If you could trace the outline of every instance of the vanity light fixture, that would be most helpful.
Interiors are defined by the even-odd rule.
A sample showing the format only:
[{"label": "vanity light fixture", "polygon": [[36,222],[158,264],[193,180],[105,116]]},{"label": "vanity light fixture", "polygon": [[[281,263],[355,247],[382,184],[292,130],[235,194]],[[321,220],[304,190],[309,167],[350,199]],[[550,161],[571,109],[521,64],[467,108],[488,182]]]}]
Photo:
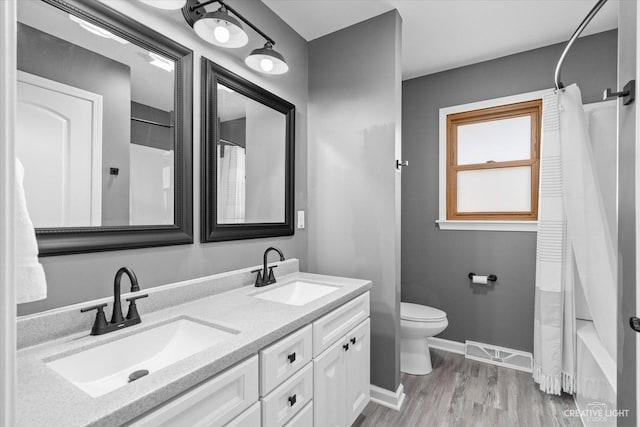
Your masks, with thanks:
[{"label": "vanity light fixture", "polygon": [[[182,9],[183,15],[186,21],[203,40],[218,46],[232,48],[244,47],[248,42],[248,35],[242,28],[241,20],[266,40],[264,47],[253,50],[245,60],[246,65],[259,72],[267,74],[282,74],[287,72],[289,68],[283,56],[273,49],[275,42],[247,19],[222,0],[206,0],[201,3],[197,0],[188,0]],[[216,12],[206,12],[204,7],[213,3],[217,3],[221,6]]]},{"label": "vanity light fixture", "polygon": [[266,42],[263,48],[254,49],[249,56],[245,59],[245,63],[251,68],[257,71],[268,74],[274,74],[274,75],[286,73],[289,67],[281,54],[274,50],[273,51],[273,46],[270,42]]},{"label": "vanity light fixture", "polygon": [[70,14],[69,15],[70,20],[76,23],[81,27],[87,31],[95,35],[105,38],[110,39],[122,44],[128,44],[129,42],[123,38],[119,37],[108,31],[96,25],[90,23],[74,15]]},{"label": "vanity light fixture", "polygon": [[214,12],[209,12],[193,23],[193,29],[199,37],[208,42],[218,46],[230,48],[237,48],[245,46],[248,42],[248,37],[240,22],[229,14],[224,5]]},{"label": "vanity light fixture", "polygon": [[154,7],[165,10],[177,10],[183,8],[187,0],[139,0],[139,1],[148,5]]}]

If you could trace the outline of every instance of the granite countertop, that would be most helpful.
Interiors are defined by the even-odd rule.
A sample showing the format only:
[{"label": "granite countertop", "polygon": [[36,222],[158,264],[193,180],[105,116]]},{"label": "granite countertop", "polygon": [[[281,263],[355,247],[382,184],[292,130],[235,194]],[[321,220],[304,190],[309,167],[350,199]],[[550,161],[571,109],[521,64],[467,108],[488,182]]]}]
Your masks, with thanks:
[{"label": "granite countertop", "polygon": [[[371,281],[296,272],[280,278],[273,288],[295,280],[302,280],[338,286],[338,290],[302,306],[295,306],[255,298],[251,296],[267,289],[247,286],[143,315],[141,324],[101,336],[89,336],[89,330],[18,350],[17,418],[18,426],[32,427],[43,426],[112,426],[126,423],[250,356],[257,354],[259,350],[318,318],[371,288]],[[150,328],[184,316],[240,331],[240,333],[203,351],[97,398],[93,398],[66,380],[46,365],[46,362]]]}]

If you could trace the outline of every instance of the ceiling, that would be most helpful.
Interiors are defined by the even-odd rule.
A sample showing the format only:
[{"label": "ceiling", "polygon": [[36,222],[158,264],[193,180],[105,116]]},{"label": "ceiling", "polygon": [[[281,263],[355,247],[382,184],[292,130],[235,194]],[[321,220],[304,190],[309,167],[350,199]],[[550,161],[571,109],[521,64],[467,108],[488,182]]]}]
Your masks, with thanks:
[{"label": "ceiling", "polygon": [[[309,41],[394,9],[398,10],[403,20],[403,79],[407,79],[496,58],[560,42],[566,42],[596,2],[595,0],[261,0],[303,37]],[[586,35],[617,28],[618,0],[609,0],[582,34]]]}]

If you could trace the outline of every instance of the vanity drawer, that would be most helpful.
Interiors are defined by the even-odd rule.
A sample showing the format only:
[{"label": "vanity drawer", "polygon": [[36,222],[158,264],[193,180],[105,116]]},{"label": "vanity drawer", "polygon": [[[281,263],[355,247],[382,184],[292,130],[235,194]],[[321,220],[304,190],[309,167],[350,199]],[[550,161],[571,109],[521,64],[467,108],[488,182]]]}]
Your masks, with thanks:
[{"label": "vanity drawer", "polygon": [[[226,427],[259,427],[261,424],[261,402],[256,402],[248,409],[229,423],[224,426]],[[310,427],[313,424],[308,424]]]},{"label": "vanity drawer", "polygon": [[366,293],[345,304],[324,316],[313,323],[313,357],[317,357],[321,353],[362,321],[368,317],[370,312],[370,295],[367,291]]},{"label": "vanity drawer", "polygon": [[312,360],[312,327],[309,325],[291,334],[272,345],[260,351],[260,393],[263,397],[296,372],[302,368]]},{"label": "vanity drawer", "polygon": [[313,426],[313,401],[311,401],[290,421],[286,425],[286,427],[308,427]]},{"label": "vanity drawer", "polygon": [[312,363],[308,363],[302,370],[295,374],[288,380],[277,388],[262,400],[262,427],[279,427],[283,426],[295,416],[308,402],[312,400],[313,390],[313,372]]},{"label": "vanity drawer", "polygon": [[172,426],[179,427],[189,426],[194,427],[205,427],[223,426],[248,408],[258,400],[258,357],[257,355],[219,374],[202,384],[193,388],[177,398],[159,407],[130,425],[140,427]]}]

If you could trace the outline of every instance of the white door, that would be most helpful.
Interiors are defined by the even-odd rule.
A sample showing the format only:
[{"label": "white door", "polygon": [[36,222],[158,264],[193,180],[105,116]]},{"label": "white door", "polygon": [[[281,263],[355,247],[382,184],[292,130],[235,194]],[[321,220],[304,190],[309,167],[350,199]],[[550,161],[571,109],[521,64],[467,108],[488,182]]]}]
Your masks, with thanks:
[{"label": "white door", "polygon": [[[639,147],[640,134],[637,129],[640,122],[640,109],[635,105],[634,120],[624,121],[624,112],[619,123],[619,135],[625,132],[633,136],[636,148],[635,169],[636,182],[635,219],[636,234],[635,239],[636,268],[635,287],[635,316],[640,318],[640,180],[638,180],[640,168],[640,151]],[[640,33],[638,29],[640,25],[640,8],[634,1],[634,5],[622,4],[619,14],[627,14],[635,9],[634,19],[626,19],[624,25],[627,30],[636,33],[635,52],[631,52],[628,47],[622,52],[623,43],[619,40],[619,56],[633,57],[632,66],[626,65],[635,73],[636,85],[640,82]],[[635,356],[636,366],[635,397],[636,423],[640,414],[640,333],[635,332]],[[623,287],[618,290],[622,292],[622,299],[626,294],[623,282]],[[629,392],[631,386],[626,386],[622,392]],[[623,327],[626,327],[626,316],[623,316]],[[623,334],[632,334],[627,328]],[[638,98],[634,103],[638,104]]]},{"label": "white door", "polygon": [[364,409],[370,400],[370,320],[367,319],[346,335],[349,342],[349,350],[345,353],[346,383],[346,425],[350,426]]},{"label": "white door", "polygon": [[24,189],[28,209],[35,228],[98,226],[101,222],[102,96],[24,72],[18,72],[16,126],[16,155],[25,168]]},{"label": "white door", "polygon": [[345,351],[342,346],[346,344],[345,340],[340,340],[324,352],[314,360],[314,392],[313,396],[314,408],[314,426],[331,427],[345,427],[345,401],[344,397],[345,391]]},{"label": "white door", "polygon": [[[619,320],[617,334],[617,410],[630,412],[621,412],[618,425],[637,425],[640,406],[640,383],[640,364],[638,360],[640,355],[640,335],[631,328],[630,321],[631,317],[640,315],[637,304],[640,261],[639,253],[640,187],[640,176],[638,172],[640,165],[640,150],[638,150],[638,113],[638,93],[636,88],[636,101],[624,106],[622,98],[618,98],[618,242],[618,294]],[[620,91],[630,80],[636,79],[636,85],[640,69],[637,65],[639,57],[638,52],[640,37],[637,30],[640,13],[637,2],[623,1],[619,3],[618,24],[618,78],[617,87]]]}]

